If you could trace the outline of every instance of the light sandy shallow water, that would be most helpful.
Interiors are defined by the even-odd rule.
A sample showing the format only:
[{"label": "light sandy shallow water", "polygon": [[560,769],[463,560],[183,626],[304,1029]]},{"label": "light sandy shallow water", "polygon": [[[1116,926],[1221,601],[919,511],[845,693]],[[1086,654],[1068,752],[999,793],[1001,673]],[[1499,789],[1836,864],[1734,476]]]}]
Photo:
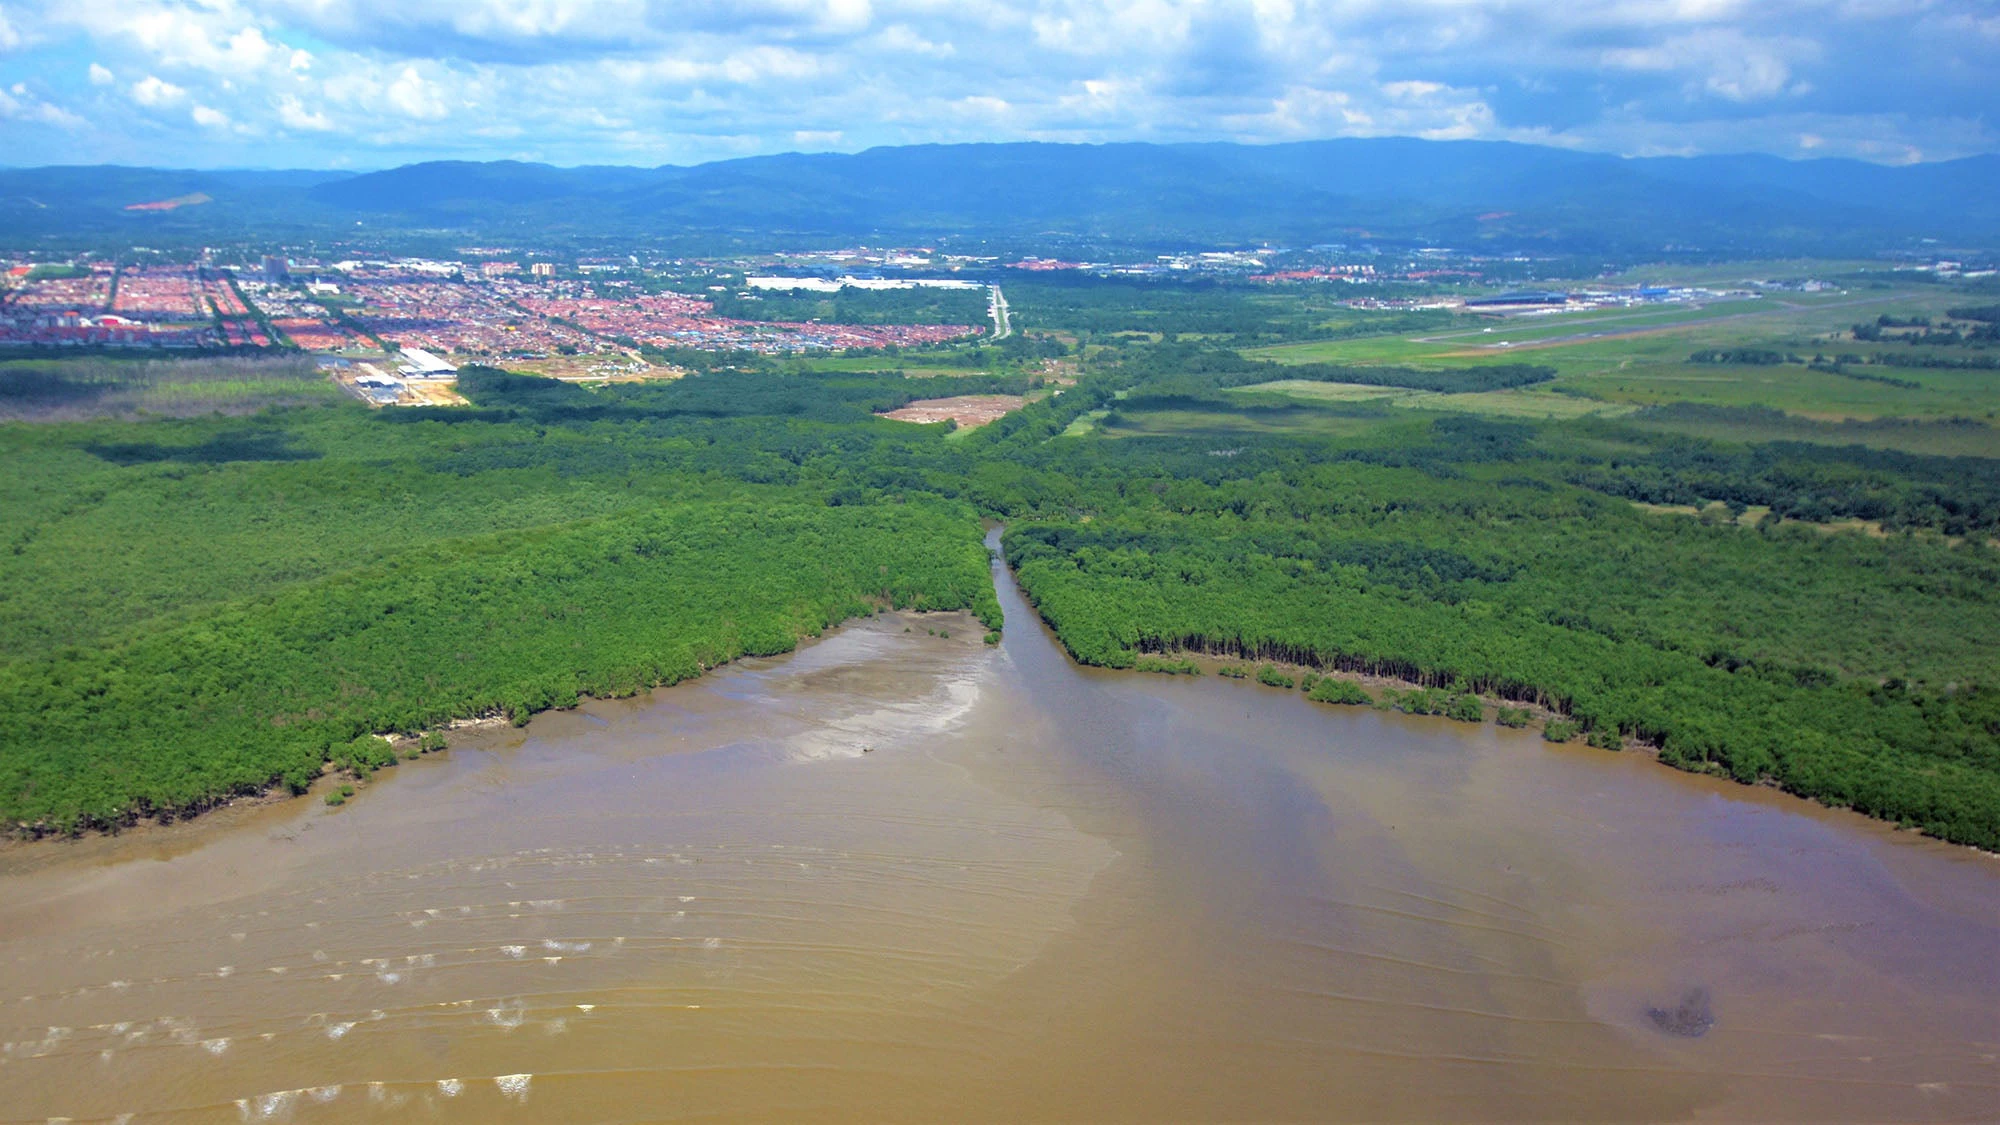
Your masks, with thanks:
[{"label": "light sandy shallow water", "polygon": [[[1981,1120],[2000,1118],[2000,863],[1776,795],[1680,775],[1637,757],[1549,746],[1526,734],[1317,705],[1258,685],[1092,672],[1069,665],[1002,576],[1006,642],[990,650],[971,620],[890,616],[851,625],[785,659],[749,661],[644,700],[593,704],[394,770],[343,809],[295,801],[129,838],[15,851],[0,873],[0,1120],[420,1121]],[[1675,1008],[1691,989],[1703,992],[1713,1025],[1699,1038],[1667,1034],[1648,1012]]]}]

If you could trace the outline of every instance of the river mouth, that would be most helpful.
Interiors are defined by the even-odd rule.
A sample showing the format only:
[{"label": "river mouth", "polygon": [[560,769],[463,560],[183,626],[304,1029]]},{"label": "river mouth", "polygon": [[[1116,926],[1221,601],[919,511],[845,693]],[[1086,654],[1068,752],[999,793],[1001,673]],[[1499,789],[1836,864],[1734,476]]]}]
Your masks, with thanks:
[{"label": "river mouth", "polygon": [[2000,869],[1989,859],[1760,791],[1672,773],[1635,756],[1548,745],[1520,733],[1315,704],[1256,684],[1097,672],[1067,662],[1000,571],[1006,639],[989,648],[971,618],[888,615],[852,624],[786,658],[751,660],[640,700],[594,703],[406,765],[343,808],[287,803],[173,842],[117,841],[0,876],[0,1119],[622,1121],[681,1120],[1976,1120],[2000,1099]]}]

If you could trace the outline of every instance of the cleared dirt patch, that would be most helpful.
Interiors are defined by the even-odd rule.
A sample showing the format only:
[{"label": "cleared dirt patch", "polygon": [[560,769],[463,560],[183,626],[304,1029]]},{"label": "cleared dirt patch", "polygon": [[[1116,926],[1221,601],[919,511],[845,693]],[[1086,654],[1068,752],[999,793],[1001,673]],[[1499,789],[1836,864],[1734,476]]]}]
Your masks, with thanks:
[{"label": "cleared dirt patch", "polygon": [[1026,400],[1023,396],[1001,395],[970,395],[915,401],[882,416],[901,421],[932,423],[954,420],[962,427],[970,428],[987,424],[1024,405]]}]

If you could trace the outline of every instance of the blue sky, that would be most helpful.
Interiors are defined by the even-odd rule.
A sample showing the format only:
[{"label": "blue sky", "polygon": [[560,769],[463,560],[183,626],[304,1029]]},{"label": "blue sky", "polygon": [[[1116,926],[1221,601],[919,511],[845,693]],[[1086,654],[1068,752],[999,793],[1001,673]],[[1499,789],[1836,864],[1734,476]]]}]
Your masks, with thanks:
[{"label": "blue sky", "polygon": [[1029,0],[0,0],[0,162],[17,165],[112,162],[190,167],[380,167],[426,158],[491,158],[652,165],[794,150],[820,151],[928,141],[1293,140],[1367,134],[1517,140],[1628,154],[1757,152],[1907,162],[2000,151],[2000,0]]}]

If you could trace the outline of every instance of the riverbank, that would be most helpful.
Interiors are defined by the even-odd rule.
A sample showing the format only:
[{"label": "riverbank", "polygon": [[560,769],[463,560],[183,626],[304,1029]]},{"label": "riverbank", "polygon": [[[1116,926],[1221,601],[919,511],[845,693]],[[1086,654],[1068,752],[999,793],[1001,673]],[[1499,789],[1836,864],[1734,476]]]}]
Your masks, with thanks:
[{"label": "riverbank", "polygon": [[[743,659],[793,654],[860,621],[882,618],[910,618],[912,630],[922,621],[932,630],[978,638],[987,628],[970,610],[922,611],[879,607],[869,614],[850,616],[825,629],[798,635],[791,646],[777,653],[746,653],[715,664],[698,664],[695,676],[633,688],[630,692],[577,693],[573,703],[511,713],[495,709],[413,731],[383,731],[361,736],[381,740],[387,753],[374,768],[362,771],[343,767],[336,758],[342,747],[331,747],[319,770],[301,787],[275,780],[254,792],[237,794],[195,806],[161,812],[132,813],[127,820],[111,825],[87,824],[66,832],[50,826],[18,824],[0,840],[0,868],[11,868],[12,855],[59,842],[74,842],[96,838],[129,838],[141,841],[170,830],[179,838],[190,823],[210,822],[226,811],[242,812],[300,801],[338,806],[357,798],[375,783],[374,773],[451,749],[481,735],[522,727],[537,716],[575,710],[593,703],[652,698],[683,683],[698,680]],[[327,799],[344,788],[350,790],[335,802]]]},{"label": "riverbank", "polygon": [[[1460,693],[1406,679],[1337,670],[1326,670],[1294,662],[1270,660],[1251,662],[1232,657],[1182,649],[1145,656],[1128,672],[1156,675],[1204,675],[1229,680],[1276,695],[1301,695],[1309,699],[1313,681],[1332,681],[1354,685],[1370,695],[1366,700],[1313,701],[1328,706],[1350,705],[1424,718],[1461,722],[1469,726],[1487,724],[1539,733],[1545,742],[1636,754],[1677,772],[1715,779],[1727,784],[1775,792],[1822,810],[1856,816],[1894,831],[1925,836],[1985,858],[2000,859],[2000,852],[1939,838],[1914,825],[1876,817],[1790,789],[1773,777],[1761,777],[1744,783],[1717,764],[1676,761],[1662,756],[1658,745],[1624,733],[1614,743],[1577,727],[1569,716],[1542,705],[1467,692]],[[1481,715],[1476,721],[1436,709],[1411,709],[1410,698],[1427,696],[1435,702],[1439,695],[1477,700]],[[1511,710],[1524,717],[1522,723],[1499,722],[1502,713]],[[1267,669],[1290,683],[1273,683],[1258,677]]]},{"label": "riverbank", "polygon": [[[1320,667],[1284,660],[1252,660],[1189,649],[1172,649],[1141,656],[1130,671],[1152,674],[1201,674],[1241,680],[1277,691],[1309,693],[1314,682],[1325,681],[1352,684],[1370,694],[1360,705],[1421,715],[1440,713],[1399,707],[1404,698],[1424,692],[1442,692],[1479,701],[1482,722],[1496,721],[1501,710],[1517,711],[1526,721],[1509,725],[1521,729],[1545,729],[1548,723],[1570,721],[1566,715],[1533,701],[1516,701],[1474,692],[1453,692],[1448,688],[1395,677]],[[1258,679],[1267,669],[1291,683],[1277,684]],[[1626,738],[1624,748],[1657,750],[1634,739]],[[1549,738],[1556,743],[1571,740],[1564,738]]]},{"label": "riverbank", "polygon": [[[1311,638],[1341,635],[1342,623],[1329,618],[1318,631],[1269,618],[1270,607],[1244,602],[1235,617],[1224,617],[1215,599],[1190,586],[1196,605],[1176,605],[1172,594],[1117,576],[1117,566],[1091,569],[1049,544],[1064,533],[1043,530],[1042,541],[1029,538],[1031,581],[1047,584],[1042,600],[1024,583],[1021,591],[1070,658],[1086,665],[1161,673],[1193,672],[1257,681],[1275,690],[1300,688],[1309,677],[1348,689],[1321,692],[1320,703],[1368,705],[1475,722],[1537,728],[1549,743],[1580,741],[1602,750],[1636,752],[1677,770],[1782,792],[1830,809],[1846,810],[1986,854],[1996,854],[1991,823],[1979,816],[1983,799],[1976,759],[1918,768],[1910,748],[1910,733],[1965,720],[1940,704],[1937,720],[1902,680],[1889,680],[1868,696],[1865,684],[1833,682],[1826,673],[1734,660],[1703,664],[1680,652],[1653,653],[1649,658],[1694,665],[1727,705],[1668,691],[1672,678],[1626,689],[1591,680],[1584,671],[1517,658],[1515,674],[1503,675],[1490,656],[1462,676],[1443,670],[1467,666],[1451,654],[1486,651],[1457,633],[1465,621],[1439,620],[1435,632],[1400,634],[1402,644],[1432,651],[1423,661],[1404,655],[1353,658],[1337,649],[1330,656]],[[1838,746],[1821,738],[1836,713],[1857,719]],[[1567,691],[1519,670],[1552,667],[1574,677]],[[1901,728],[1881,728],[1882,714],[1894,708],[1919,714]],[[1112,587],[1151,611],[1121,617]],[[1965,708],[1982,704],[1979,688],[1964,686]],[[1326,606],[1295,606],[1307,618],[1326,615]],[[1766,709],[1746,717],[1740,707],[1760,698]],[[1490,690],[1472,691],[1466,678]],[[1518,638],[1508,642],[1520,658]]]}]

